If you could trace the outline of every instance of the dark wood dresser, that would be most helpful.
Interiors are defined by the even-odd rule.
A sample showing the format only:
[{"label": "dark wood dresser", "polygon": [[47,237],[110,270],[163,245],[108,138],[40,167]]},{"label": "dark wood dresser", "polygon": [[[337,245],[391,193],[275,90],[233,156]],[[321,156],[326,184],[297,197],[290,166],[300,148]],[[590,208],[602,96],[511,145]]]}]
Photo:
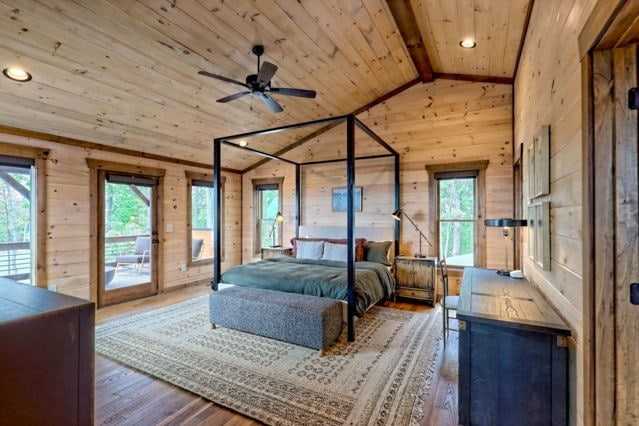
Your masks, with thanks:
[{"label": "dark wood dresser", "polygon": [[53,425],[93,425],[94,399],[94,303],[62,294],[0,278],[0,424],[14,425],[40,424]]},{"label": "dark wood dresser", "polygon": [[568,400],[567,383],[567,338],[570,334],[570,330],[536,289],[525,279],[520,280],[498,275],[496,271],[476,268],[466,268],[462,279],[459,309],[457,313],[459,320],[459,425],[566,425]]}]

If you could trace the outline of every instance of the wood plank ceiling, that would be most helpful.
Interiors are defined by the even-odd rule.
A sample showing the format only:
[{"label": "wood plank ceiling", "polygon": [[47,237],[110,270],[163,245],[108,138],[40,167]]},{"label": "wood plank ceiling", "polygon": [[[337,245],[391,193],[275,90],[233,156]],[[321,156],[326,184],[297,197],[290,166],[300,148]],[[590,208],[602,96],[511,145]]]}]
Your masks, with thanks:
[{"label": "wood plank ceiling", "polygon": [[[0,67],[21,66],[34,75],[32,80],[22,84],[0,77],[0,130],[16,132],[16,128],[127,150],[203,164],[212,164],[212,138],[350,113],[417,79],[418,73],[386,0],[229,0],[0,0]],[[412,0],[411,5],[434,75],[455,74],[512,78],[530,0]],[[257,97],[249,96],[223,105],[214,101],[242,88],[196,74],[201,69],[241,81],[256,70],[256,59],[250,48],[259,43],[267,49],[262,59],[278,65],[272,86],[316,89],[316,99],[276,96],[285,111],[274,114]],[[299,132],[263,138],[258,148],[268,152],[280,151],[304,135]],[[224,158],[225,166],[240,171],[260,160],[253,155],[235,153]],[[477,49],[464,50],[457,43],[468,35],[478,41]]]}]

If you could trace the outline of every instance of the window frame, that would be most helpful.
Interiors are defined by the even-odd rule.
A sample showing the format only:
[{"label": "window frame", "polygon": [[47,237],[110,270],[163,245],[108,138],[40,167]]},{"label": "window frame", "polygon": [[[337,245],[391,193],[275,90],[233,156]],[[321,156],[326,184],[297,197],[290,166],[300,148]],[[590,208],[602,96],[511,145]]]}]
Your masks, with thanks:
[{"label": "window frame", "polygon": [[35,208],[36,214],[34,215],[36,234],[34,251],[36,251],[34,258],[35,264],[35,275],[32,279],[32,285],[43,288],[48,288],[46,248],[47,213],[46,204],[46,161],[49,156],[50,150],[46,149],[17,145],[3,142],[0,142],[0,150],[4,156],[33,160],[35,168],[35,180],[34,184],[36,191],[36,204]]},{"label": "window frame", "polygon": [[[214,260],[215,252],[210,258],[193,260],[192,245],[193,232],[192,213],[192,190],[193,186],[204,186],[195,184],[194,181],[213,182],[213,175],[210,173],[203,173],[199,172],[185,171],[185,175],[187,180],[187,236],[186,240],[187,254],[187,266],[196,266],[212,264]],[[222,225],[220,230],[221,248],[221,260],[224,261],[225,257],[225,249],[224,245],[225,239],[224,225],[225,221],[225,205],[224,198],[226,177],[222,175],[220,184],[221,204],[220,221]],[[214,235],[208,243],[213,244]]]},{"label": "window frame", "polygon": [[[264,178],[252,179],[253,207],[253,256],[261,256],[261,239],[257,237],[261,235],[261,204],[259,194],[260,187],[268,185],[276,185],[278,192],[278,211],[282,213],[282,192],[284,177],[278,177],[274,178]],[[279,222],[278,244],[282,246],[282,226]]]},{"label": "window frame", "polygon": [[[444,177],[450,178],[457,177],[471,177],[470,174],[476,174],[475,189],[475,195],[476,199],[475,208],[475,238],[473,252],[474,250],[474,267],[485,267],[486,263],[486,235],[483,220],[485,216],[486,192],[486,169],[490,161],[486,160],[477,161],[426,165],[426,169],[428,174],[429,196],[429,233],[434,236],[434,240],[433,244],[436,248],[438,258],[441,258],[439,235],[440,231],[439,206],[439,178]],[[463,265],[449,265],[453,268],[463,268]]]}]

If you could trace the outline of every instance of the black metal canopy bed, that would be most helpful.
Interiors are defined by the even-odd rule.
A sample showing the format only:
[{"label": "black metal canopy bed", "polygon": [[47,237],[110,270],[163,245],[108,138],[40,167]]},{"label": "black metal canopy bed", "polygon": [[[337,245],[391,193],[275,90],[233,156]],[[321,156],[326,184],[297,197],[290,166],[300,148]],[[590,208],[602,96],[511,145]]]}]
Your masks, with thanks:
[{"label": "black metal canopy bed", "polygon": [[[394,164],[394,206],[389,206],[389,211],[397,210],[399,206],[399,154],[381,138],[353,115],[347,115],[223,137],[214,139],[214,163],[213,178],[214,200],[214,271],[211,285],[214,291],[222,281],[221,262],[221,195],[222,145],[241,150],[268,158],[281,161],[295,166],[295,236],[299,238],[302,214],[301,191],[301,171],[304,166],[346,161],[346,225],[345,252],[346,262],[331,261],[308,262],[303,259],[271,259],[245,265],[249,271],[253,270],[254,276],[241,285],[268,287],[260,277],[279,272],[285,288],[279,287],[280,291],[296,292],[346,300],[347,306],[347,319],[348,341],[355,341],[354,316],[362,314],[369,304],[382,299],[393,285],[386,282],[385,274],[390,277],[387,269],[382,270],[366,262],[356,262],[355,218],[354,213],[355,161],[388,157],[392,157]],[[334,127],[343,123],[346,125],[346,158],[307,162],[297,162],[234,142],[257,136],[262,136],[311,126],[324,125]],[[356,127],[385,150],[382,154],[356,156]],[[394,224],[394,251],[396,256],[399,248],[399,223]],[[328,273],[328,284],[314,284],[316,276]],[[237,279],[232,273],[226,274],[224,282],[231,282]],[[330,282],[342,281],[342,288],[331,287]],[[381,284],[369,285],[372,276],[376,276]],[[368,294],[366,288],[381,286],[381,290],[375,288],[372,295]],[[344,274],[346,278],[344,287]]]}]

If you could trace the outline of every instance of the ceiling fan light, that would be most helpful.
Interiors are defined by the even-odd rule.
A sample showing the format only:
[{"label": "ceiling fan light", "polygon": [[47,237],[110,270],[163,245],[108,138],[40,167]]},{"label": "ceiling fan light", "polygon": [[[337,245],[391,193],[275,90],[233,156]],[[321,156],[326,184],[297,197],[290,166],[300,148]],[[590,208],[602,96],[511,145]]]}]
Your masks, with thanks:
[{"label": "ceiling fan light", "polygon": [[3,70],[3,74],[8,78],[15,81],[24,82],[30,81],[32,78],[31,74],[24,70],[20,68],[12,67],[8,67]]},{"label": "ceiling fan light", "polygon": [[465,39],[461,41],[460,41],[459,45],[464,48],[471,49],[477,46],[475,40],[471,39]]}]

